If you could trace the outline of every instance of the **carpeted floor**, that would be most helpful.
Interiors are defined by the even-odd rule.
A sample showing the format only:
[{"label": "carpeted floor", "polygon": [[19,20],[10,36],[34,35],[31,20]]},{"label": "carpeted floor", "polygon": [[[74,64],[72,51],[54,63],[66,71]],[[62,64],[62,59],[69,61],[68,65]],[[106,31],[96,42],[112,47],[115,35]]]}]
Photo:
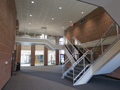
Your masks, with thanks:
[{"label": "carpeted floor", "polygon": [[38,66],[34,67],[22,67],[22,70],[12,77],[11,78],[4,88],[3,90],[120,90],[120,80],[116,80],[101,76],[94,76],[88,83],[88,84],[76,86],[73,86],[71,81],[65,79],[61,79],[62,73],[61,75],[62,70],[61,72],[61,66]]}]

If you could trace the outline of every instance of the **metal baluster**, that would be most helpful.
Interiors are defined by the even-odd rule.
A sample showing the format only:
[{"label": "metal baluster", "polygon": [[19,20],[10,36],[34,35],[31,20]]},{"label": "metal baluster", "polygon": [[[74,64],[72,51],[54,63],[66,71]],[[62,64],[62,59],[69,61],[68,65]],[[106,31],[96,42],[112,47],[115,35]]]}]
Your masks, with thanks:
[{"label": "metal baluster", "polygon": [[119,36],[119,26],[116,24],[117,36],[118,38]]},{"label": "metal baluster", "polygon": [[94,62],[93,53],[92,49],[90,52],[91,56],[91,60],[93,64]]},{"label": "metal baluster", "polygon": [[74,66],[73,69],[73,85],[74,83],[74,76],[75,78],[74,73]]},{"label": "metal baluster", "polygon": [[[85,67],[85,57],[83,57],[83,63],[85,69]],[[85,71],[84,69],[84,74],[85,72]]]},{"label": "metal baluster", "polygon": [[103,48],[102,41],[102,37],[101,40],[101,50],[103,54]]}]

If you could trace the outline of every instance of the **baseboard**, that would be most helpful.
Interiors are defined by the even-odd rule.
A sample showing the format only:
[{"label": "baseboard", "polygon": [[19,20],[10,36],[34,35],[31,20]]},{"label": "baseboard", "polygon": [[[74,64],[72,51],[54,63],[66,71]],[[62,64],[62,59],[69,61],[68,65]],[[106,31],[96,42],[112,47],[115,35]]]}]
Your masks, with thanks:
[{"label": "baseboard", "polygon": [[101,75],[112,79],[119,80],[120,80],[120,78],[118,78],[106,75]]}]

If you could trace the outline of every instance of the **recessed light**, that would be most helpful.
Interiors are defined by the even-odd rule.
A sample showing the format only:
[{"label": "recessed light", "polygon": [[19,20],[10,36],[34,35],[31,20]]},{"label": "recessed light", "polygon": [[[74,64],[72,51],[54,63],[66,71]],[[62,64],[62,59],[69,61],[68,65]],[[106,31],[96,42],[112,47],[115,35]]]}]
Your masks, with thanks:
[{"label": "recessed light", "polygon": [[30,22],[29,24],[31,24]]},{"label": "recessed light", "polygon": [[84,14],[84,12],[81,12],[81,14]]},{"label": "recessed light", "polygon": [[34,1],[31,1],[31,3],[34,3]]},{"label": "recessed light", "polygon": [[72,21],[69,22],[72,23]]},{"label": "recessed light", "polygon": [[31,17],[32,17],[31,13],[30,16]]},{"label": "recessed light", "polygon": [[60,11],[62,8],[63,7],[59,7]]},{"label": "recessed light", "polygon": [[63,27],[62,27],[63,29],[65,28]]},{"label": "recessed light", "polygon": [[54,18],[51,19],[54,20]]}]

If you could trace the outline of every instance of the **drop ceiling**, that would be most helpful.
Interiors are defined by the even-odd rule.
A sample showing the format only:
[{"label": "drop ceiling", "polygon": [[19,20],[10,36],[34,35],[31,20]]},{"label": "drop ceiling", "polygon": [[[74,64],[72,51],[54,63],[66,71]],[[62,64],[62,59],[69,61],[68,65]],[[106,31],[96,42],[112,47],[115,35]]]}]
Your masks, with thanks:
[{"label": "drop ceiling", "polygon": [[[79,2],[76,0],[14,0],[16,1],[17,13],[17,17],[19,21],[19,30],[20,32],[33,33],[45,34],[59,36],[64,36],[64,30],[69,27],[72,23],[74,23],[82,18],[91,12],[98,7],[90,5],[80,2]],[[34,1],[34,3],[31,3],[31,1]],[[63,9],[58,9],[61,7]],[[84,14],[81,13],[84,12]],[[54,20],[51,19],[53,18]],[[30,16],[31,15],[33,16]],[[45,29],[42,29],[43,28]]]}]

